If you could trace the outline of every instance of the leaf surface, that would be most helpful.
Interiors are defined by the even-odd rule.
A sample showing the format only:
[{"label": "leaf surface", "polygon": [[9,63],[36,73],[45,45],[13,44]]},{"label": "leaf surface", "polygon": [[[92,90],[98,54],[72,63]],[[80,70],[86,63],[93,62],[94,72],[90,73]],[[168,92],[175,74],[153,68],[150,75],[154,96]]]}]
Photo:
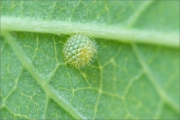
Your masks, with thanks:
[{"label": "leaf surface", "polygon": [[[93,119],[163,119],[178,119],[179,115],[179,5],[179,1],[83,1],[49,1],[45,2],[37,1],[2,1],[1,4],[1,68],[1,92],[0,97],[1,101],[0,108],[3,120],[12,118],[19,119]],[[83,33],[88,35],[98,43],[98,55],[94,62],[89,66],[79,69],[74,68],[66,64],[63,58],[62,49],[64,43],[70,35],[76,33]]]}]

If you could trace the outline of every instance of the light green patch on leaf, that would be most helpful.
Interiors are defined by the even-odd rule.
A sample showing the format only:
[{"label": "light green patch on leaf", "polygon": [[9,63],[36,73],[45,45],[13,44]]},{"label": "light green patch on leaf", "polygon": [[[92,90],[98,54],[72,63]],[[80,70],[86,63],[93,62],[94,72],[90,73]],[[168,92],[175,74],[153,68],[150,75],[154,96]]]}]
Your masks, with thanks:
[{"label": "light green patch on leaf", "polygon": [[[179,115],[179,47],[179,8],[178,1],[62,1],[49,1],[45,2],[35,1],[2,1],[1,4],[1,55],[1,81],[0,103],[1,119],[178,119]],[[91,65],[80,69],[77,69],[67,65],[63,58],[62,47],[69,36],[76,33],[86,34],[97,42],[98,48],[98,56]]]}]

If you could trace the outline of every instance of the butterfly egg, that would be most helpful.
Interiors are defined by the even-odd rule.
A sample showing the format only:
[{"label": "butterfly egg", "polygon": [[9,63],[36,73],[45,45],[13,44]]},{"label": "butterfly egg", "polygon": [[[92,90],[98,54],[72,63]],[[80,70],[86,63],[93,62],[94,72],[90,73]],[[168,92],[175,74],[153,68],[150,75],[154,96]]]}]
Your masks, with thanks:
[{"label": "butterfly egg", "polygon": [[93,60],[97,54],[97,47],[98,49],[96,42],[90,39],[88,36],[80,34],[75,34],[77,35],[74,35],[69,38],[68,39],[65,43],[63,47],[63,52],[64,58],[68,64],[76,68],[80,68],[87,65],[91,65],[90,64]]}]

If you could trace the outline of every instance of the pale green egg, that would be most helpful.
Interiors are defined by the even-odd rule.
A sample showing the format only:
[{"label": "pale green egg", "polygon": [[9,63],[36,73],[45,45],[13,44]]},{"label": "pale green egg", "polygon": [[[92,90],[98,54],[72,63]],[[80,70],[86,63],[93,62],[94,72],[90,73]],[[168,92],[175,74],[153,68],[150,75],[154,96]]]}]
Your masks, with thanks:
[{"label": "pale green egg", "polygon": [[63,49],[63,53],[65,61],[70,65],[76,68],[78,68],[88,65],[93,62],[93,60],[97,54],[97,47],[98,49],[96,42],[92,40],[87,36],[82,34],[77,34],[75,35],[74,35],[69,38],[68,39],[65,43]]}]

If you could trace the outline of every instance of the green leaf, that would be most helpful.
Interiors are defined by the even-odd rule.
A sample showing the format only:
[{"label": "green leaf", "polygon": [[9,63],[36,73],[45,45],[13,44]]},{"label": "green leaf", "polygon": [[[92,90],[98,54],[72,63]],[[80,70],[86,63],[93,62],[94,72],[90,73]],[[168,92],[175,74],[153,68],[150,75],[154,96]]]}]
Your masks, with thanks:
[{"label": "green leaf", "polygon": [[[179,117],[179,35],[179,1],[48,1],[44,2],[40,1],[1,1],[1,84],[0,101],[1,119],[178,119]],[[63,58],[62,49],[64,43],[71,34],[79,33],[86,34],[97,42],[98,46],[98,56],[91,65],[80,69],[77,69],[67,65]]]}]

